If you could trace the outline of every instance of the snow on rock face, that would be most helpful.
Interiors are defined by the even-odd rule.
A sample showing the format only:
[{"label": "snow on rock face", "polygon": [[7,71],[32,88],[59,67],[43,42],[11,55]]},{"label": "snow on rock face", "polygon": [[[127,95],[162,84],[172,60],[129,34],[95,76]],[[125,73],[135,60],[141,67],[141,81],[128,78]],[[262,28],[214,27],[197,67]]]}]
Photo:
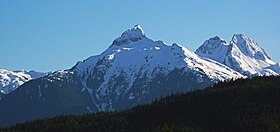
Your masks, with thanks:
[{"label": "snow on rock face", "polygon": [[10,71],[2,69],[0,69],[0,92],[4,94],[7,94],[13,91],[21,85],[26,82],[30,80],[45,76],[47,74],[45,73],[41,73],[33,71],[24,71],[26,70],[18,71]]},{"label": "snow on rock face", "polygon": [[207,58],[201,58],[196,54],[188,50],[184,47],[180,46],[177,46],[181,49],[182,49],[184,56],[184,62],[187,63],[189,68],[195,70],[201,71],[205,74],[212,79],[220,81],[224,81],[224,80],[241,78],[243,77],[241,74],[231,69],[224,65]]},{"label": "snow on rock face", "polygon": [[[101,67],[107,70],[114,70],[119,71],[118,69],[125,69],[127,73],[136,72],[140,70],[144,66],[148,65],[147,71],[152,70],[158,66],[163,66],[167,68],[167,72],[176,68],[189,68],[195,70],[199,69],[203,69],[204,74],[208,73],[207,75],[212,78],[222,81],[227,79],[241,77],[241,75],[227,67],[212,61],[206,58],[206,59],[201,58],[194,53],[190,51],[184,47],[174,44],[171,46],[166,45],[163,41],[154,41],[144,36],[144,32],[140,26],[141,25],[137,25],[132,28],[124,32],[119,38],[115,39],[112,45],[105,51],[100,55],[90,57],[82,62],[78,62],[78,64],[72,70],[78,71],[79,75],[86,76],[90,74],[96,65],[102,60],[109,65],[109,69],[102,66]],[[211,42],[218,42],[217,46],[221,45],[228,46],[225,41],[217,37],[215,37],[208,41],[204,43],[209,43],[209,47]],[[130,39],[132,38],[140,38],[135,41],[121,41]],[[117,41],[119,45],[114,45]],[[220,70],[222,71],[218,74],[216,74]],[[111,76],[113,72],[109,72]]]},{"label": "snow on rock face", "polygon": [[248,37],[243,34],[235,34],[232,39],[231,43],[236,45],[242,53],[246,56],[260,60],[266,61],[267,60],[271,60],[271,59],[267,54],[255,41]]},{"label": "snow on rock face", "polygon": [[210,38],[210,39],[205,41],[195,52],[198,55],[202,57],[207,57],[207,58],[215,60],[219,62],[222,62],[225,58],[231,48],[231,45],[227,44],[225,40],[222,39],[218,36],[214,36],[216,37]]},{"label": "snow on rock face", "polygon": [[208,40],[201,46],[197,49],[195,53],[202,57],[209,58],[219,62],[226,65],[236,71],[242,73],[242,74],[250,77],[253,76],[258,76],[279,75],[280,73],[280,67],[274,62],[271,59],[268,55],[255,41],[248,37],[243,34],[235,34],[230,42],[230,44],[228,44],[224,41],[215,37]]},{"label": "snow on rock face", "polygon": [[120,37],[114,40],[112,45],[120,46],[122,44],[126,44],[128,43],[137,41],[145,37],[144,32],[141,27],[140,25],[136,25],[132,28],[127,30],[123,33],[122,34]]}]

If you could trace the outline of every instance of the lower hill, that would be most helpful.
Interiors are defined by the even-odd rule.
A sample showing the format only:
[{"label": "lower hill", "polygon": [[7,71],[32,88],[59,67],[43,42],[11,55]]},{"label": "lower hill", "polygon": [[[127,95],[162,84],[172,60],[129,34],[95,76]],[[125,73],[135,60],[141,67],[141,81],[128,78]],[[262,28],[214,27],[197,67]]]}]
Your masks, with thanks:
[{"label": "lower hill", "polygon": [[7,128],[0,129],[0,131],[56,131],[102,131],[159,131],[181,131],[200,132],[211,131],[216,132],[223,131],[239,131],[255,131],[253,132],[264,131],[268,132],[271,131],[280,131],[280,77],[257,77],[259,78],[246,79],[242,79],[234,81],[223,82],[207,88],[206,89],[184,94],[175,94],[159,99],[148,105],[137,106],[131,109],[118,112],[104,112],[84,115],[80,116],[70,115],[63,115],[52,118],[47,118],[42,120],[30,121]]}]

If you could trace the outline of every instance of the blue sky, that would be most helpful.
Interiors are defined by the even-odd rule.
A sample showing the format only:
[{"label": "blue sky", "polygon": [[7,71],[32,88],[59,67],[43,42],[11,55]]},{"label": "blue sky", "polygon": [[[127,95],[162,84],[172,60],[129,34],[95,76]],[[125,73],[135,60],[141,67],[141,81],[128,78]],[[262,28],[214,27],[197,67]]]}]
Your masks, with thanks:
[{"label": "blue sky", "polygon": [[163,40],[168,44],[177,43],[184,46],[193,51],[203,43],[208,38],[218,35],[228,41],[230,41],[233,34],[238,33],[244,33],[258,42],[269,54],[275,61],[280,62],[280,13],[280,0],[236,0],[232,1],[222,0],[211,1],[191,0],[179,0],[175,1],[165,0],[143,0],[139,1],[125,0],[74,0],[0,0],[0,69],[18,70],[22,69],[42,71],[47,71],[70,68],[78,61],[85,59],[90,56],[98,54],[105,50],[112,42],[116,38],[125,30],[132,27],[136,24],[140,24],[148,37],[157,40]]}]

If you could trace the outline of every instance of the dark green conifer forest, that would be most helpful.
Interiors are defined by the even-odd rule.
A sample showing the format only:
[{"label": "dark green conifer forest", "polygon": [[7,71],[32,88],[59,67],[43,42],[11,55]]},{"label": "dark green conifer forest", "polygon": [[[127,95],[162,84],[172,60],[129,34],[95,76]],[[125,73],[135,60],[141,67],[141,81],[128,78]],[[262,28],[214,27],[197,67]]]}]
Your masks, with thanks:
[{"label": "dark green conifer forest", "polygon": [[155,131],[157,132],[166,131],[206,132],[280,132],[280,77],[256,77],[258,78],[246,79],[241,79],[234,81],[221,82],[205,89],[183,94],[175,94],[156,100],[150,104],[138,106],[123,111],[115,112],[101,112],[79,116],[71,115],[63,115],[53,118],[31,121],[6,128],[0,129],[0,131],[16,131],[37,132],[41,131],[46,132],[61,131],[59,132],[65,131],[69,132],[74,131],[112,132],[120,132]]}]

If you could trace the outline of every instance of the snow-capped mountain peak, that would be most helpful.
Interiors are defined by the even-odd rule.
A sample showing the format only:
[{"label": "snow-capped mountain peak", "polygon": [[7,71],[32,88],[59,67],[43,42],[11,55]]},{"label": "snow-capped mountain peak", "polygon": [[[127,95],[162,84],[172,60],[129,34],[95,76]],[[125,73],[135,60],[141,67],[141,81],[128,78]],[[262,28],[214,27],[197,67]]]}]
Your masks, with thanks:
[{"label": "snow-capped mountain peak", "polygon": [[195,52],[197,54],[202,57],[206,57],[217,61],[220,62],[222,62],[225,58],[226,54],[228,54],[228,52],[231,48],[232,46],[228,44],[227,43],[226,41],[218,36],[217,36],[210,38],[211,39],[205,41]]},{"label": "snow-capped mountain peak", "polygon": [[196,51],[195,53],[202,57],[209,58],[224,64],[238,72],[242,73],[244,75],[249,76],[272,75],[279,75],[280,73],[280,68],[276,63],[272,61],[268,54],[259,46],[259,44],[252,39],[243,34],[235,34],[229,44],[222,40],[217,37],[211,38],[203,43]]},{"label": "snow-capped mountain peak", "polygon": [[[155,41],[145,36],[141,27],[138,25],[124,32],[121,37],[117,38],[109,48],[99,55],[93,56],[83,61],[77,63],[70,71],[77,75],[81,82],[82,91],[87,91],[94,98],[94,102],[100,102],[95,104],[99,111],[110,110],[117,108],[114,104],[110,104],[110,99],[114,100],[116,99],[128,97],[129,101],[143,102],[147,98],[157,93],[152,93],[159,85],[161,89],[174,91],[178,90],[189,91],[196,89],[199,85],[202,87],[215,82],[235,78],[233,79],[245,77],[244,76],[224,65],[206,58],[202,58],[190,51],[186,48],[175,43],[171,46],[166,44],[162,41]],[[177,83],[173,86],[165,85],[165,83],[171,83]],[[173,78],[178,78],[182,79],[182,82],[178,82]],[[185,85],[190,88],[185,89]],[[137,90],[142,89],[142,92]],[[113,99],[110,97],[114,95]],[[187,85],[191,81],[192,83]]]},{"label": "snow-capped mountain peak", "polygon": [[265,61],[267,60],[271,60],[271,59],[265,51],[259,46],[257,42],[256,42],[250,38],[243,34],[235,34],[232,38],[232,39],[230,43],[236,45],[243,54],[252,58],[253,58]]},{"label": "snow-capped mountain peak", "polygon": [[134,42],[140,40],[145,37],[145,36],[144,32],[140,25],[135,25],[135,26],[127,30],[121,34],[121,36],[114,40],[112,45],[114,45],[118,46],[132,42]]},{"label": "snow-capped mountain peak", "polygon": [[18,87],[28,81],[34,79],[47,75],[47,73],[42,73],[31,70],[31,71],[22,70],[20,71],[9,71],[4,69],[0,69],[0,93],[7,94],[13,91]]}]

